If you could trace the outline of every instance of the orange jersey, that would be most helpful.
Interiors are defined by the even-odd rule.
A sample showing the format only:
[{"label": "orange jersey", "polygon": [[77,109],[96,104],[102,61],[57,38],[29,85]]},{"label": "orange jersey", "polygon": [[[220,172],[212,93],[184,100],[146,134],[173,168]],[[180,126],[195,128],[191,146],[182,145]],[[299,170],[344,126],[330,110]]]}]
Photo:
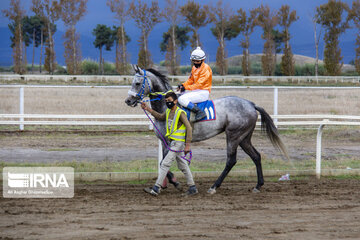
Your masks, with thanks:
[{"label": "orange jersey", "polygon": [[194,65],[192,68],[191,74],[189,78],[183,85],[184,86],[186,90],[207,90],[211,93],[212,79],[212,71],[210,67],[210,66],[205,63],[204,63],[199,67],[201,68],[196,68]]}]

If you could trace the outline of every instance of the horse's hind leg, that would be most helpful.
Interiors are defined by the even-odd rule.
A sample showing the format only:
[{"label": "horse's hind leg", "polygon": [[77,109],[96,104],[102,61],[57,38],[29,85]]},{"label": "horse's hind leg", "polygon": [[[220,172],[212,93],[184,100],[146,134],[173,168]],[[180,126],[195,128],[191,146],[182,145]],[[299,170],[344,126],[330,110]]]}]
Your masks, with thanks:
[{"label": "horse's hind leg", "polygon": [[262,185],[263,187],[264,183],[264,179],[263,176],[261,160],[261,156],[259,152],[254,148],[251,142],[251,138],[252,134],[251,132],[240,144],[241,148],[243,149],[246,154],[248,154],[255,164],[256,165],[257,175],[258,181],[256,187],[252,190],[255,192],[259,192]]},{"label": "horse's hind leg", "polygon": [[223,181],[233,167],[236,163],[237,162],[236,158],[237,154],[237,148],[239,145],[239,141],[233,140],[228,136],[227,137],[227,160],[226,165],[223,171],[211,188],[208,191],[208,193],[212,194],[216,193],[216,188],[220,187]]}]

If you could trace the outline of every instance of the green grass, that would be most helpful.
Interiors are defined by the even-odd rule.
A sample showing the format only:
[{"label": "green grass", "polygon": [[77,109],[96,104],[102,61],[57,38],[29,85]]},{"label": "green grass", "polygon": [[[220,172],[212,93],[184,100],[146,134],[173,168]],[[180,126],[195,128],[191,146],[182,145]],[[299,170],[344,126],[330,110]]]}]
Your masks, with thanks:
[{"label": "green grass", "polygon": [[134,180],[126,182],[129,184],[136,185],[140,185],[148,183],[148,180]]},{"label": "green grass", "polygon": [[338,176],[327,176],[324,178],[333,179],[349,179],[360,180],[360,175],[340,175]]},{"label": "green grass", "polygon": [[[76,172],[157,172],[157,159],[147,159],[143,160],[116,162],[105,160],[99,162],[77,161],[58,162],[48,163],[14,163],[0,162],[0,168],[17,166],[22,167],[30,166],[29,167],[49,166],[60,167],[73,167]],[[315,170],[315,160],[297,161],[290,162],[277,159],[268,159],[264,158],[262,162],[263,164],[263,170]],[[345,169],[349,167],[353,169],[360,169],[360,160],[357,158],[345,158],[340,160],[336,160],[322,161],[322,169]],[[225,162],[217,162],[199,161],[193,160],[190,166],[191,171],[222,171],[225,166]],[[256,168],[250,159],[241,160],[234,166],[233,171],[250,170],[255,171]],[[173,163],[170,171],[179,171],[175,163]]]}]

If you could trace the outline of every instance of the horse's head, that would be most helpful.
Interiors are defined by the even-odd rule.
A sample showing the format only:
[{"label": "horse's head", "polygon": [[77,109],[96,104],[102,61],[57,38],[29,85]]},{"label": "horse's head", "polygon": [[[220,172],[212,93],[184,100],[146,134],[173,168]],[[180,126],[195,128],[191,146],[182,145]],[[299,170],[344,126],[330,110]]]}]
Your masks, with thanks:
[{"label": "horse's head", "polygon": [[135,73],[131,88],[128,92],[128,96],[125,101],[125,102],[128,106],[135,107],[142,99],[150,94],[151,90],[151,81],[146,74],[146,71],[141,69],[141,68],[136,65],[132,65],[135,72]]}]

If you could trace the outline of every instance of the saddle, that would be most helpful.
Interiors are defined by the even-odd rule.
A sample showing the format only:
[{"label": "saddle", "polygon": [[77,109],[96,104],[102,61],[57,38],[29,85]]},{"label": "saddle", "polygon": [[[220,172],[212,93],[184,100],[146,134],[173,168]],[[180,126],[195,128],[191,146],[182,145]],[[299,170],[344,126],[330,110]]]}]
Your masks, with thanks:
[{"label": "saddle", "polygon": [[[196,105],[202,110],[206,113],[207,116],[198,122],[207,121],[216,120],[216,115],[215,106],[212,100],[209,100],[195,104]],[[182,106],[179,106],[186,112],[188,120],[192,123],[195,122],[195,114],[188,109]]]}]

